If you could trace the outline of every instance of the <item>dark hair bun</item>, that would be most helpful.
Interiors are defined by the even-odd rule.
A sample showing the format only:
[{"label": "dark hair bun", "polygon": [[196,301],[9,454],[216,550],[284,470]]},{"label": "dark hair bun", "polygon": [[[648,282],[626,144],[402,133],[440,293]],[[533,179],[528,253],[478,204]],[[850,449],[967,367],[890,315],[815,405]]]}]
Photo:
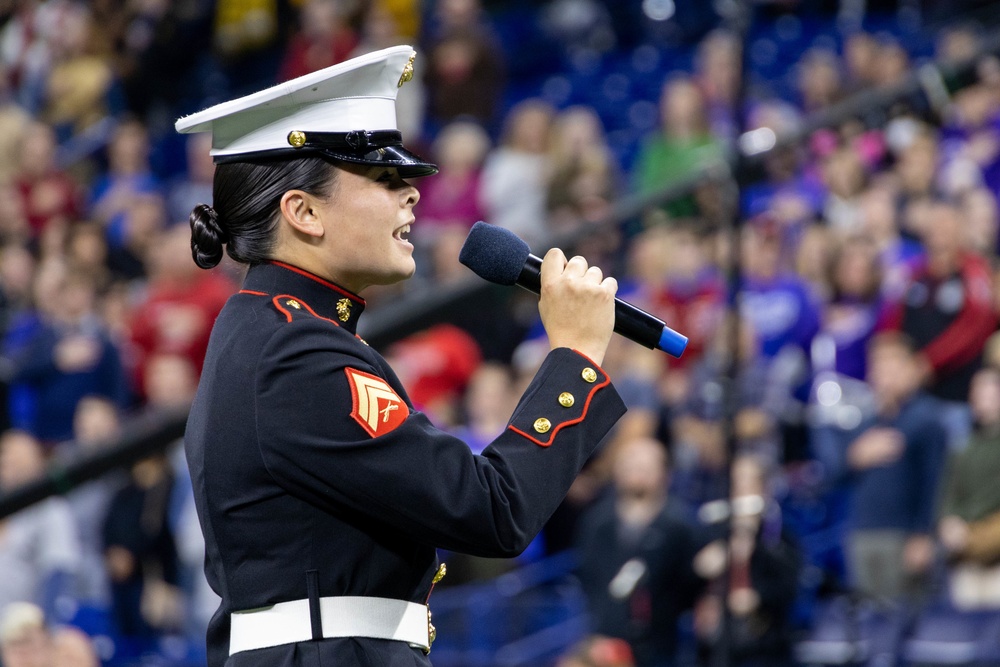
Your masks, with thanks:
[{"label": "dark hair bun", "polygon": [[218,215],[214,208],[205,204],[199,204],[193,210],[189,218],[191,229],[191,246],[193,259],[200,268],[209,269],[215,266],[221,261],[223,253],[223,245],[229,241],[229,234],[219,225]]}]

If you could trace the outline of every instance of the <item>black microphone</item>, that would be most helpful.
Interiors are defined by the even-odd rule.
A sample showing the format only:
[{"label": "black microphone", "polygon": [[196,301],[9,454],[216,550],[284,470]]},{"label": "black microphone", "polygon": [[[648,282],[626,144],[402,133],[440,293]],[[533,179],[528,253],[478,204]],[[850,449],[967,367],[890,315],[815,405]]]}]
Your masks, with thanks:
[{"label": "black microphone", "polygon": [[[531,253],[527,244],[509,230],[479,221],[472,227],[459,256],[459,261],[487,281],[504,285],[517,285],[536,294],[540,294],[540,275],[542,260]],[[615,332],[650,349],[658,349],[679,358],[687,346],[688,338],[669,328],[662,320],[616,297],[615,302]]]}]

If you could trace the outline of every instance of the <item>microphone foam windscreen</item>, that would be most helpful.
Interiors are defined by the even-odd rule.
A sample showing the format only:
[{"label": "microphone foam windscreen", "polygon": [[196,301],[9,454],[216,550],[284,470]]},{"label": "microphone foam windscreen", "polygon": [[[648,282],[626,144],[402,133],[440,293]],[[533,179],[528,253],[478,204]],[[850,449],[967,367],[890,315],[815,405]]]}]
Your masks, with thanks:
[{"label": "microphone foam windscreen", "polygon": [[474,224],[463,246],[459,256],[460,262],[469,268],[482,278],[491,282],[504,285],[515,285],[530,253],[529,245],[509,230],[479,221]]}]

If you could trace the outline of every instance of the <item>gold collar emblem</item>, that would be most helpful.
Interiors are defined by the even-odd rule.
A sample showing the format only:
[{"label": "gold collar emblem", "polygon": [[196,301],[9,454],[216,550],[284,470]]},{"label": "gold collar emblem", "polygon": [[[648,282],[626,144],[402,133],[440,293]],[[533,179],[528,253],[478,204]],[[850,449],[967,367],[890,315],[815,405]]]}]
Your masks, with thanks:
[{"label": "gold collar emblem", "polygon": [[341,298],[336,305],[336,311],[339,319],[342,323],[348,321],[351,315],[351,305],[350,300],[346,298]]}]

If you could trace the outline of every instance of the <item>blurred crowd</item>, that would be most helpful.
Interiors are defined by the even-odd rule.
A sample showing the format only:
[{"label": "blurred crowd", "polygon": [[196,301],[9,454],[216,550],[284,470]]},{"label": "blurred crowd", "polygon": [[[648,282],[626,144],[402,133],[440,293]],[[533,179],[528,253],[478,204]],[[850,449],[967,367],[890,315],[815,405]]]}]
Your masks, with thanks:
[{"label": "blurred crowd", "polygon": [[[621,294],[691,338],[680,360],[615,339],[604,363],[630,410],[521,563],[574,548],[593,633],[561,659],[564,666],[677,664],[681,644],[706,657],[725,635],[740,664],[791,664],[793,640],[810,625],[813,602],[845,591],[887,609],[946,601],[956,609],[1000,609],[1000,257],[1000,64],[985,58],[967,85],[945,97],[912,94],[878,115],[854,118],[769,153],[737,202],[728,186],[709,180],[631,220],[613,220],[614,204],[627,195],[652,195],[733,153],[741,127],[793,134],[809,116],[853,95],[901,82],[916,66],[906,40],[888,33],[840,32],[828,16],[825,37],[787,64],[791,86],[775,86],[750,71],[743,91],[739,42],[725,30],[650,29],[645,54],[664,38],[691,66],[652,68],[654,119],[631,118],[645,135],[636,145],[621,145],[607,109],[511,92],[521,46],[477,0],[306,0],[259,3],[230,0],[8,0],[0,6],[0,492],[10,491],[114,443],[127,419],[143,410],[184,407],[193,398],[214,317],[241,281],[236,264],[201,272],[190,259],[188,215],[195,204],[210,201],[213,167],[205,135],[182,140],[171,132],[176,116],[400,42],[418,45],[417,76],[399,91],[399,126],[441,169],[422,181],[413,238],[420,268],[414,281],[366,295],[374,313],[412,295],[469,279],[456,257],[470,226],[479,219],[510,228],[540,251],[553,240],[578,236],[574,250],[620,278]],[[180,445],[113,475],[93,480],[0,521],[0,660],[5,667],[148,662],[198,662],[163,638],[200,636],[216,602],[201,573],[203,547]],[[480,451],[500,432],[548,348],[530,297],[516,296],[498,306],[488,299],[384,350],[420,410]],[[615,41],[617,3],[568,1],[547,4],[553,67],[622,50],[635,33]],[[981,34],[965,23],[937,31],[933,57],[942,64],[975,55]],[[492,577],[517,565],[448,555],[451,585]],[[573,30],[555,19],[589,7],[597,27]],[[727,268],[738,259],[738,308],[728,311]]]}]

